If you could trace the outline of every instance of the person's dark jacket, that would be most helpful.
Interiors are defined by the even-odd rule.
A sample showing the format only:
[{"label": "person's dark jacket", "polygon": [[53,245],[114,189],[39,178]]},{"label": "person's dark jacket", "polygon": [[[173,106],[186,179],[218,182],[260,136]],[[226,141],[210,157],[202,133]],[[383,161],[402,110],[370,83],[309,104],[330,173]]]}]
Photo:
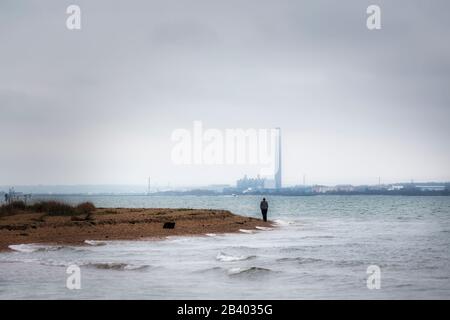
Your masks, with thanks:
[{"label": "person's dark jacket", "polygon": [[264,201],[261,201],[260,205],[260,209],[263,210],[267,210],[268,208],[268,202],[263,200]]}]

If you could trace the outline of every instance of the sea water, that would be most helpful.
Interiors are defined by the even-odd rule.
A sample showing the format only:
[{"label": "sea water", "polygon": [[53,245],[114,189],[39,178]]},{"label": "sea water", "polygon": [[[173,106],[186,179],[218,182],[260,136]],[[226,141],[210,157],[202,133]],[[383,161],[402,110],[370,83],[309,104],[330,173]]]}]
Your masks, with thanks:
[{"label": "sea water", "polygon": [[[450,197],[344,196],[325,196],[293,197],[269,196],[269,217],[277,227],[245,230],[236,234],[208,234],[192,237],[169,237],[165,240],[137,241],[86,241],[86,246],[63,246],[14,244],[12,252],[0,252],[0,299],[333,299],[450,299]],[[135,196],[47,196],[42,198],[72,202],[91,201],[100,207],[170,207],[226,209],[241,215],[260,217],[258,196],[183,196],[179,197]],[[73,264],[80,266],[81,290],[70,290],[66,287],[67,267]],[[379,289],[369,289],[367,268],[372,265],[379,266]]]}]

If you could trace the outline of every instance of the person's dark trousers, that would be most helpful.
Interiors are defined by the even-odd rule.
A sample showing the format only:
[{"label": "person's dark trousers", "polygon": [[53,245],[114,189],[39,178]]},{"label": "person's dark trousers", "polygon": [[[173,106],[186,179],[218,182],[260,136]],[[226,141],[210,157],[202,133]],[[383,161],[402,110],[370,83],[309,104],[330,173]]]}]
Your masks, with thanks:
[{"label": "person's dark trousers", "polygon": [[266,223],[267,219],[267,211],[269,210],[265,209],[261,209],[262,214],[263,218],[263,219]]}]

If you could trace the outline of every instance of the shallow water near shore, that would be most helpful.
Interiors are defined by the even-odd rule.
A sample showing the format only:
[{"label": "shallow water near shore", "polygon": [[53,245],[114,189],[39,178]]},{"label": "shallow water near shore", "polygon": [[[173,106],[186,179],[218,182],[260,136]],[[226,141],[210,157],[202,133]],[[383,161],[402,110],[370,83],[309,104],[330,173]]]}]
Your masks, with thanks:
[{"label": "shallow water near shore", "polygon": [[[446,299],[450,298],[450,197],[340,196],[288,197],[275,196],[269,198],[269,217],[277,226],[272,229],[263,228],[232,234],[211,234],[195,237],[170,237],[166,240],[134,241],[87,241],[85,246],[15,245],[12,252],[0,253],[0,299],[328,299],[332,298],[349,299]],[[41,199],[55,199],[76,203],[87,200],[99,207],[152,207],[225,209],[241,215],[259,217],[259,197],[198,196],[168,197],[137,196],[47,196]],[[81,290],[66,289],[66,267],[75,263],[81,267]],[[381,289],[369,290],[366,285],[367,275],[366,270],[369,265],[378,265],[381,270]]]}]

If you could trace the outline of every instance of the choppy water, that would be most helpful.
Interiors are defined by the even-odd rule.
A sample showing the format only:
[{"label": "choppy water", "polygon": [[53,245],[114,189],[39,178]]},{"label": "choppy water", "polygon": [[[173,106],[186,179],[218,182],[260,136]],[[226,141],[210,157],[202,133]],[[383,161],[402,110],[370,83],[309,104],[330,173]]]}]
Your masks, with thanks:
[{"label": "choppy water", "polygon": [[[310,197],[269,197],[269,218],[277,221],[278,227],[272,230],[257,230],[251,233],[170,238],[163,241],[129,241],[91,242],[83,247],[57,246],[17,245],[14,252],[0,253],[0,299],[30,298],[45,299],[108,299],[185,299],[215,298],[234,299],[323,299],[336,298],[351,299],[450,298],[450,197],[333,196]],[[64,200],[75,203],[85,200],[93,201],[99,207],[179,207],[228,209],[237,214],[258,216],[259,198],[251,196],[241,197],[189,197],[92,196],[88,197],[66,196]],[[66,285],[66,267],[74,263],[81,267],[81,290],[67,290]],[[366,285],[368,265],[378,265],[381,269],[381,289],[369,290]]]}]

